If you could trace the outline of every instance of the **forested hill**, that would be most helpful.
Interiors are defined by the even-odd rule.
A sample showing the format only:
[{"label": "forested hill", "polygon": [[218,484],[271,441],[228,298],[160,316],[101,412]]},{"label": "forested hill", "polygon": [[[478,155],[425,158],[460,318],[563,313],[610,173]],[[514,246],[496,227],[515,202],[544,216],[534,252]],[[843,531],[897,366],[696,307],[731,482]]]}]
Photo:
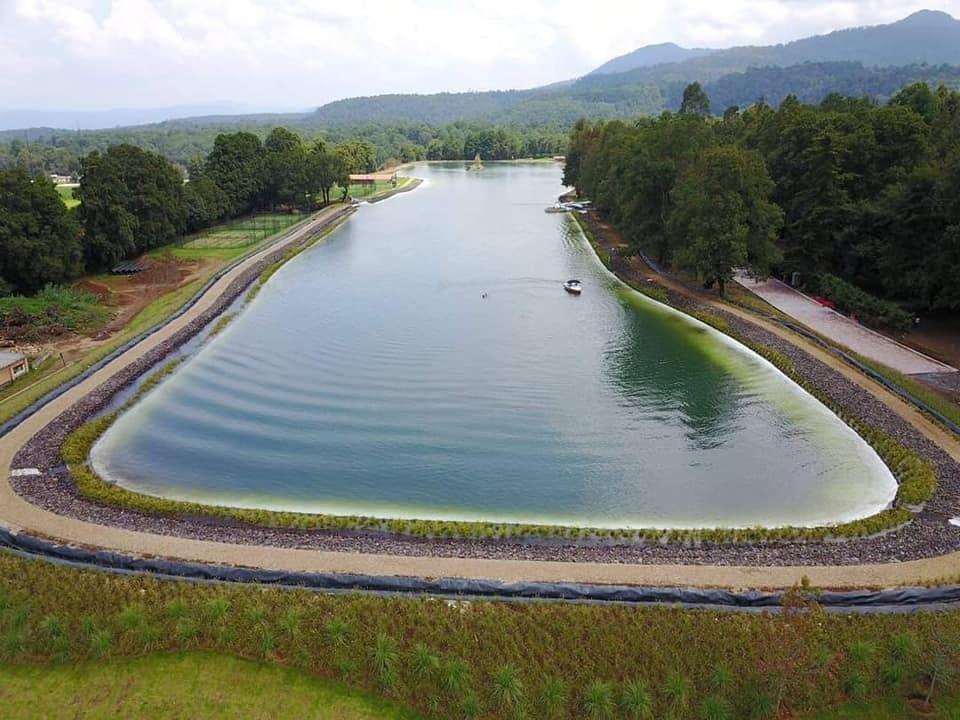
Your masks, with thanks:
[{"label": "forested hill", "polygon": [[742,72],[752,67],[778,66],[783,67],[809,62],[845,61],[862,63],[868,66],[893,66],[917,64],[960,64],[960,22],[944,12],[920,11],[892,24],[840,30],[825,35],[810,37],[784,44],[767,46],[745,46],[716,51],[705,56],[674,63],[638,68],[622,73],[618,77],[589,75],[582,79],[595,84],[601,81],[650,83],[710,81],[731,73]]},{"label": "forested hill", "polygon": [[[892,24],[842,30],[774,46],[747,46],[715,51],[686,49],[673,45],[649,46],[613,60],[573,82],[521,91],[395,95],[346,99],[320,107],[314,117],[321,124],[399,121],[445,123],[463,119],[526,123],[571,122],[579,117],[606,118],[656,113],[679,106],[678,95],[690,81],[705,83],[756,68],[793,68],[788,73],[747,76],[769,82],[779,76],[784,86],[749,95],[751,102],[762,96],[777,98],[801,90],[810,101],[818,101],[832,92],[873,93],[872,86],[883,88],[881,95],[889,96],[905,83],[889,85],[890,73],[876,72],[872,68],[921,65],[960,65],[960,22],[943,12],[921,11]],[[807,63],[820,63],[814,81],[819,90],[801,78]],[[936,80],[929,70],[905,70],[906,80]],[[664,62],[673,52],[688,57],[679,62]],[[726,106],[715,100],[713,108],[721,113]],[[743,81],[741,77],[728,79],[728,87]],[[861,70],[840,63],[862,63]]]},{"label": "forested hill", "polygon": [[[785,68],[777,67],[752,68],[742,73],[734,73],[705,84],[704,88],[711,101],[712,110],[718,115],[731,106],[743,108],[761,102],[776,107],[791,94],[804,103],[818,104],[831,94],[858,98],[867,97],[882,104],[904,87],[915,82],[924,82],[934,87],[944,85],[954,88],[960,87],[960,66],[944,65],[940,66],[920,65],[879,68],[852,62],[826,62],[822,63],[806,63]],[[667,106],[673,111],[680,107],[684,85],[676,83],[667,94]]]},{"label": "forested hill", "polygon": [[673,43],[664,43],[645,46],[606,62],[591,72],[590,75],[599,74],[609,74],[625,72],[638,68],[652,66],[661,64],[682,62],[693,58],[701,57],[718,51],[704,48],[685,48]]}]

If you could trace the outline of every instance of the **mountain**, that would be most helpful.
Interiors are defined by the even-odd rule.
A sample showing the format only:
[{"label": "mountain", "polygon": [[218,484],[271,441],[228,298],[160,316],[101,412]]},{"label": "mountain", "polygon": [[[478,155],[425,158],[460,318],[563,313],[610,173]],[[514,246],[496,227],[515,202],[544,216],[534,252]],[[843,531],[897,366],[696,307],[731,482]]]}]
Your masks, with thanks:
[{"label": "mountain", "polygon": [[[580,78],[531,89],[456,93],[382,95],[351,98],[328,103],[309,113],[229,116],[218,108],[214,116],[165,121],[149,131],[184,132],[200,128],[263,127],[271,123],[314,131],[368,124],[426,123],[440,125],[462,120],[565,128],[577,119],[623,118],[677,108],[684,85],[696,80],[705,85],[717,113],[732,104],[747,105],[761,98],[774,105],[789,92],[813,103],[834,92],[883,98],[914,79],[957,86],[960,61],[960,22],[944,12],[919,11],[893,24],[847,29],[772,46],[747,46],[716,50],[688,49],[670,43],[645,47],[612,60]],[[28,140],[57,135],[57,131],[36,129],[2,133],[3,127],[39,125],[72,128],[124,124],[116,113],[102,118],[69,118],[63,122],[32,116],[33,122],[10,120],[10,113],[0,112],[0,138]],[[153,111],[163,116],[206,114],[198,109],[189,114],[182,107]],[[130,128],[131,137],[140,131]]]},{"label": "mountain", "polygon": [[621,73],[639,68],[668,63],[675,63],[710,54],[717,51],[710,49],[698,48],[690,49],[682,47],[674,43],[663,43],[641,47],[631,52],[617,57],[603,64],[589,73],[588,75]]},{"label": "mountain", "polygon": [[250,108],[232,103],[223,103],[198,105],[180,105],[162,108],[122,108],[97,111],[39,110],[22,109],[18,110],[0,110],[0,131],[24,128],[102,129],[162,122],[168,120],[196,116],[212,116],[237,115],[250,112]]},{"label": "mountain", "polygon": [[[922,81],[933,87],[943,84],[952,87],[960,87],[960,67],[948,65],[912,65],[900,67],[869,67],[853,62],[827,62],[823,63],[805,63],[784,68],[778,67],[751,68],[742,73],[733,73],[704,84],[704,89],[710,99],[713,111],[719,113],[731,106],[745,107],[761,101],[776,107],[790,94],[805,103],[818,104],[828,95],[835,94],[851,97],[868,97],[882,103],[886,101],[907,85]],[[676,110],[680,106],[684,84],[678,83],[667,93],[666,102],[668,109]]]},{"label": "mountain", "polygon": [[[719,50],[686,49],[674,44],[647,46],[606,63],[575,81],[530,90],[470,93],[444,93],[429,95],[393,95],[347,99],[324,105],[313,116],[318,123],[340,124],[393,121],[446,123],[462,119],[528,123],[568,123],[582,116],[590,118],[617,117],[654,113],[677,106],[672,100],[688,82],[709,83],[734,74],[743,74],[758,68],[794,68],[782,77],[785,88],[797,87],[806,96],[822,96],[849,88],[888,87],[890,74],[882,81],[871,68],[886,67],[960,65],[960,21],[941,11],[920,11],[892,24],[847,29],[772,46],[745,46]],[[848,66],[823,66],[817,70],[816,90],[804,84],[802,65],[806,63],[860,63],[860,81],[850,81],[854,71]],[[909,73],[918,80],[937,74],[917,70]],[[830,78],[830,68],[840,73],[843,77]],[[664,61],[672,55],[683,59],[674,62]],[[716,102],[713,106],[720,111],[726,106]],[[768,93],[752,93],[755,99]],[[771,100],[781,94],[769,93]],[[954,73],[941,74],[953,79]],[[759,79],[755,72],[749,79]]]},{"label": "mountain", "polygon": [[596,86],[605,82],[618,84],[633,83],[705,82],[733,73],[743,72],[750,68],[771,66],[784,67],[810,62],[827,62],[836,61],[859,62],[867,66],[900,66],[916,64],[960,64],[960,22],[944,12],[923,10],[892,24],[847,29],[772,46],[742,46],[713,52],[708,55],[679,62],[639,68],[614,75],[587,75],[577,82]]}]

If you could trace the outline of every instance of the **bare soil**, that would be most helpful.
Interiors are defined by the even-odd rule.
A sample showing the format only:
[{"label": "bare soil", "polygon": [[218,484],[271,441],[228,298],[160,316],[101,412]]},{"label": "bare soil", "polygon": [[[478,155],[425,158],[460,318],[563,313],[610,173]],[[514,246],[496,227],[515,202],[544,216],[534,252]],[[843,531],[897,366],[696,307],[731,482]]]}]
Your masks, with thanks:
[{"label": "bare soil", "polygon": [[123,330],[136,315],[154,300],[168,293],[175,291],[208,274],[222,261],[215,259],[193,260],[182,260],[169,257],[155,257],[149,259],[149,269],[138,274],[121,276],[100,275],[83,278],[75,283],[77,287],[98,296],[103,303],[113,307],[114,313],[108,324],[92,336],[75,333],[66,333],[47,340],[44,344],[45,348],[54,354],[62,353],[65,361],[69,362],[87,353],[105,342],[118,332]]}]

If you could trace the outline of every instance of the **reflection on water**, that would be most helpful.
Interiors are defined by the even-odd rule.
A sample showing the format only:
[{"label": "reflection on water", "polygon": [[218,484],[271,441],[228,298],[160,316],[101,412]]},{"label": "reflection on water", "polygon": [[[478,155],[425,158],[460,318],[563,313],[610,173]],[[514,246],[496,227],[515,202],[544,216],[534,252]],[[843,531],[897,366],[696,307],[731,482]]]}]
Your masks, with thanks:
[{"label": "reflection on water", "polygon": [[[261,507],[401,516],[559,522],[615,526],[768,525],[827,522],[877,510],[892,498],[893,480],[868,448],[827,411],[766,364],[713,332],[627,290],[604,270],[568,218],[542,212],[559,192],[559,168],[549,165],[490,165],[480,174],[452,164],[417,168],[428,181],[420,190],[362,209],[324,244],[304,253],[280,270],[257,298],[228,328],[118,422],[94,450],[98,470],[133,489],[180,498]],[[560,283],[573,276],[585,282],[582,297],[567,296]]]}]

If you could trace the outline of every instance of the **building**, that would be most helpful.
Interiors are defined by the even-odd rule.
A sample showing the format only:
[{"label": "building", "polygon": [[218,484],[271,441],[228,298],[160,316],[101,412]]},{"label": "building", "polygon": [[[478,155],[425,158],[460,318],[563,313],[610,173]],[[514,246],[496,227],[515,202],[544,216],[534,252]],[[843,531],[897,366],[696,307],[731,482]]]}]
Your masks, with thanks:
[{"label": "building", "polygon": [[10,383],[24,375],[29,371],[29,361],[22,353],[4,351],[0,353],[0,387],[4,386]]},{"label": "building", "polygon": [[377,183],[391,183],[396,186],[397,175],[396,172],[391,172],[383,172],[363,174],[349,174],[349,180],[351,185],[360,185],[369,184],[374,185]]}]

